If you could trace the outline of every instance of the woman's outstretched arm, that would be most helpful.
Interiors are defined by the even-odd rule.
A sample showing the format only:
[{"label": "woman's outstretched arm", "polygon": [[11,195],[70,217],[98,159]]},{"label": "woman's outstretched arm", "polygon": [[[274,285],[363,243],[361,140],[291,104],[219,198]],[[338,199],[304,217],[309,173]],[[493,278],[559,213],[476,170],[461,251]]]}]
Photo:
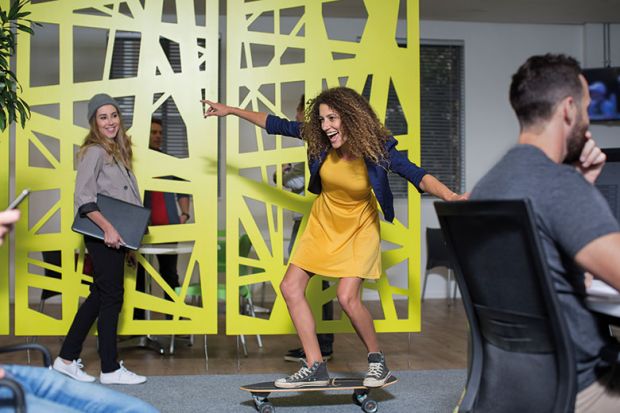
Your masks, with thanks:
[{"label": "woman's outstretched arm", "polygon": [[280,135],[297,138],[301,138],[301,122],[292,121],[262,112],[256,112],[230,106],[220,103],[207,100],[200,101],[209,106],[204,115],[205,117],[214,116],[223,117],[231,114],[248,121],[266,130],[269,134],[276,135]]},{"label": "woman's outstretched arm", "polygon": [[423,191],[431,194],[445,201],[451,201],[468,200],[468,194],[457,194],[451,190],[436,178],[430,174],[426,174],[422,179],[419,186]]},{"label": "woman's outstretched arm", "polygon": [[209,106],[203,115],[206,117],[212,116],[223,117],[231,114],[248,121],[262,128],[266,128],[267,113],[263,112],[257,112],[246,110],[236,107],[229,106],[224,104],[207,100],[202,100],[201,102]]}]

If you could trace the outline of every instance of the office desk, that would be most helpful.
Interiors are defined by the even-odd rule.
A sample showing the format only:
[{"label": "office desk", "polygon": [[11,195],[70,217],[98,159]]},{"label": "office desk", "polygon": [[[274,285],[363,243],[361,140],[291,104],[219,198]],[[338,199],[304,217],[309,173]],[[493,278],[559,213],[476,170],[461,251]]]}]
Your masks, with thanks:
[{"label": "office desk", "polygon": [[[137,251],[144,256],[152,266],[155,255],[178,255],[191,253],[193,250],[193,242],[178,242],[178,243],[144,244]],[[144,336],[133,337],[126,341],[123,341],[123,347],[137,347],[152,350],[161,354],[165,354],[165,348],[158,340],[149,335]],[[145,292],[150,294],[151,290],[150,278],[146,272],[147,279],[145,282]],[[150,318],[150,311],[146,310],[145,314],[148,321]]]}]

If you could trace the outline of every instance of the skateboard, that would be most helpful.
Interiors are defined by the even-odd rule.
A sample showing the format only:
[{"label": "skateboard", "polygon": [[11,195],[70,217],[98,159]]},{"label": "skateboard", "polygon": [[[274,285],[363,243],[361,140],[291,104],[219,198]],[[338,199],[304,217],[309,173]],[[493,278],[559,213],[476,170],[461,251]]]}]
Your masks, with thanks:
[{"label": "skateboard", "polygon": [[387,387],[399,381],[395,376],[390,376],[387,381],[383,386],[375,388],[371,388],[363,386],[363,378],[331,378],[329,384],[325,386],[290,388],[279,388],[274,386],[274,382],[265,382],[241,386],[240,389],[251,393],[256,409],[261,413],[275,413],[275,408],[268,399],[269,393],[300,392],[325,391],[353,391],[352,398],[353,402],[361,407],[362,411],[366,413],[374,413],[378,411],[378,402],[370,398],[369,394],[371,390]]}]

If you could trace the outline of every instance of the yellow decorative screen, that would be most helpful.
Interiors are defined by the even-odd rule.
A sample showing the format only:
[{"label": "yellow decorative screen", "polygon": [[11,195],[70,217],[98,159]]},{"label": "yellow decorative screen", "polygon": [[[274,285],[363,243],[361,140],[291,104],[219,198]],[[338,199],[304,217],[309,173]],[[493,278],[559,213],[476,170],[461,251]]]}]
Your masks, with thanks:
[{"label": "yellow decorative screen", "polygon": [[[86,297],[91,277],[83,274],[84,250],[81,237],[70,230],[74,215],[75,154],[87,132],[85,103],[97,92],[133,101],[133,113],[122,113],[133,121],[129,131],[134,145],[134,168],[141,191],[150,190],[185,193],[192,196],[194,223],[152,227],[143,241],[150,243],[193,242],[185,273],[180,273],[181,287],[173,291],[141,254],[137,257],[152,277],[152,285],[164,291],[157,294],[144,294],[136,291],[136,269],[127,267],[125,274],[125,297],[119,332],[123,334],[215,333],[217,329],[217,126],[204,120],[199,100],[205,95],[216,96],[218,69],[218,1],[196,2],[203,10],[195,10],[193,1],[178,3],[164,15],[163,1],[91,1],[59,0],[28,5],[32,20],[43,23],[32,38],[20,35],[17,74],[25,89],[23,97],[34,110],[25,130],[17,131],[15,175],[17,192],[27,186],[34,191],[23,210],[27,211],[16,229],[18,242],[15,257],[15,333],[19,335],[64,334],[72,321],[81,297]],[[177,158],[148,149],[151,115],[167,100],[173,101],[185,126],[189,156]],[[117,39],[123,36],[139,40],[139,62],[135,73],[116,78],[110,77],[114,53],[125,53]],[[62,309],[60,316],[50,315],[33,304],[44,290],[61,295]],[[181,67],[173,68],[162,47],[162,39],[178,45]],[[150,321],[132,321],[135,307],[173,316],[171,321],[162,316]],[[202,305],[186,304],[188,286],[200,283]],[[173,175],[181,180],[158,179]],[[163,299],[166,292],[173,300]],[[57,256],[53,261],[44,257]]]},{"label": "yellow decorative screen", "polygon": [[[400,150],[406,150],[413,161],[419,164],[419,68],[418,1],[359,1],[367,16],[358,29],[359,38],[348,39],[341,32],[349,33],[361,24],[345,18],[332,21],[329,28],[324,15],[325,7],[338,7],[338,2],[330,0],[296,1],[261,0],[257,1],[229,0],[227,10],[227,104],[247,109],[271,112],[279,116],[292,117],[291,113],[283,113],[283,102],[293,90],[299,93],[291,99],[296,102],[301,91],[309,99],[327,87],[348,86],[361,92],[372,75],[370,101],[380,119],[385,119],[389,88],[394,87],[408,125],[408,133],[398,137]],[[260,128],[248,127],[246,122],[229,115],[227,125],[227,231],[229,243],[227,261],[227,334],[274,334],[294,332],[285,303],[279,292],[279,285],[287,266],[284,220],[290,218],[290,212],[307,213],[314,198],[313,194],[297,195],[281,189],[281,165],[290,162],[303,162],[306,158],[304,147],[287,143],[291,138],[266,136]],[[381,234],[386,246],[382,254],[384,274],[378,282],[365,282],[364,288],[376,291],[380,297],[383,316],[375,320],[377,331],[420,331],[419,259],[420,241],[420,196],[409,186],[405,225],[397,220],[394,224],[381,223]],[[347,316],[331,321],[321,320],[321,306],[335,297],[335,284],[323,291],[318,277],[314,277],[307,290],[319,331],[352,331]],[[267,288],[275,293],[276,299],[268,318],[258,319],[239,312],[239,290],[246,286]],[[406,46],[400,47],[396,38],[400,3],[406,6]],[[230,241],[238,238],[244,233],[248,234],[256,256],[239,257],[238,244]],[[398,265],[407,275],[407,285],[398,286],[391,283],[390,269]],[[397,314],[395,299],[407,299],[407,314]],[[240,275],[239,264],[251,267],[250,274]],[[274,172],[278,183],[273,183]]]},{"label": "yellow decorative screen", "polygon": [[[22,205],[23,218],[16,228],[15,275],[15,333],[19,335],[63,335],[67,330],[82,298],[86,296],[91,277],[84,274],[85,255],[81,237],[70,230],[74,214],[75,154],[86,133],[85,104],[92,95],[102,92],[132,101],[131,129],[134,146],[134,168],[141,189],[191,194],[193,202],[192,224],[151,227],[145,243],[193,242],[178,292],[171,289],[144,256],[138,256],[160,293],[148,295],[136,291],[135,269],[127,267],[125,275],[125,302],[121,316],[120,334],[217,333],[218,249],[226,245],[226,322],[228,334],[276,334],[294,332],[278,286],[286,270],[288,234],[285,224],[293,212],[308,213],[314,196],[294,194],[282,188],[281,164],[306,161],[305,147],[287,138],[266,136],[263,131],[233,117],[227,118],[225,171],[226,234],[218,234],[218,121],[203,118],[199,100],[204,97],[215,99],[225,90],[228,104],[290,117],[301,92],[309,99],[326,87],[345,85],[361,92],[372,78],[368,96],[380,119],[385,119],[389,90],[395,90],[408,126],[408,133],[396,137],[413,162],[419,163],[419,103],[418,2],[414,0],[358,0],[366,18],[354,20],[324,18],[325,8],[338,7],[341,2],[329,0],[229,0],[227,4],[227,32],[221,43],[226,49],[225,73],[219,73],[218,55],[218,0],[164,2],[160,0],[57,1],[30,3],[31,19],[43,24],[34,37],[20,36],[16,74],[24,87],[23,97],[33,108],[32,118],[24,130],[17,129],[15,152],[15,191],[30,187],[34,194]],[[379,296],[382,315],[374,320],[378,331],[420,331],[419,254],[420,197],[410,185],[406,202],[394,224],[381,223],[384,275],[379,281],[364,283],[365,290]],[[151,114],[172,98],[187,132],[188,156],[182,159],[147,149]],[[318,276],[310,284],[308,293],[320,332],[352,330],[345,316],[333,321],[320,320],[321,306],[335,297],[335,285],[322,292]],[[139,63],[134,74],[120,78],[110,77],[114,53],[123,53],[116,39],[122,36],[140,40]],[[240,311],[240,293],[253,286],[262,286],[276,295],[269,317],[253,318]],[[53,315],[39,309],[36,303],[43,290],[61,295],[61,313]],[[4,134],[0,139],[0,159],[3,170],[1,201],[8,191],[8,145]],[[131,320],[135,307],[174,316],[170,321],[159,315],[149,322]],[[8,330],[8,294],[0,291],[0,334]],[[178,45],[180,68],[173,67],[162,47],[162,40]],[[406,9],[406,46],[398,44],[399,11]],[[253,246],[249,256],[240,257],[239,239],[247,233]],[[187,290],[195,291],[197,282],[201,304],[188,305]],[[45,260],[43,252],[59,255],[59,264]],[[407,273],[405,282],[395,283],[394,272]],[[398,299],[406,300],[406,311],[396,311]],[[8,281],[4,272],[0,277],[0,288]],[[4,269],[7,248],[0,252]],[[182,178],[175,181],[158,179],[167,176]],[[164,12],[174,2],[174,13]],[[256,302],[259,288],[253,288]],[[166,292],[173,300],[163,299]],[[356,27],[354,36],[348,28]]]}]

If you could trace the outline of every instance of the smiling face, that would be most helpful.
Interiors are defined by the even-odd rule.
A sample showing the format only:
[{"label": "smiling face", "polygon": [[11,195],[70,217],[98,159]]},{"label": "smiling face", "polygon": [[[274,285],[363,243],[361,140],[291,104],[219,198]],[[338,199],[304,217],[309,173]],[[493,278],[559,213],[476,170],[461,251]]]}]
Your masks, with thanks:
[{"label": "smiling face", "polygon": [[319,109],[319,118],[322,130],[324,131],[328,138],[332,147],[337,150],[342,147],[348,138],[343,135],[341,118],[339,114],[326,104],[320,104]]},{"label": "smiling face", "polygon": [[117,110],[115,106],[111,105],[104,105],[97,109],[95,116],[97,127],[99,133],[107,138],[111,139],[115,139],[118,133],[120,126],[120,118]]}]

